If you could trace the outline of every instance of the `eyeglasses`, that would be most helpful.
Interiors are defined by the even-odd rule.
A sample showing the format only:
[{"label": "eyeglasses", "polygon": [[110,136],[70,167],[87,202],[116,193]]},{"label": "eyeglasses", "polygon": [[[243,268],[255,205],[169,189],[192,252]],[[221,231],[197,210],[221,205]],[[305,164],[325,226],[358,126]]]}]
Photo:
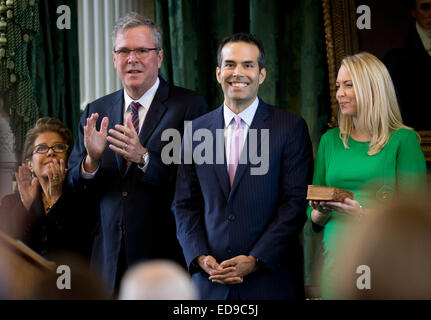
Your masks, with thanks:
[{"label": "eyeglasses", "polygon": [[34,147],[33,149],[34,153],[44,154],[49,152],[50,148],[51,149],[56,153],[63,153],[67,151],[69,146],[66,144],[61,143],[57,143],[50,147],[49,146],[45,144],[41,144]]},{"label": "eyeglasses", "polygon": [[114,50],[114,53],[121,58],[124,59],[128,58],[131,52],[135,52],[136,57],[139,59],[141,59],[146,57],[149,55],[150,51],[157,50],[158,52],[159,48],[147,48],[139,47],[141,48],[132,49],[122,48],[118,50]]}]

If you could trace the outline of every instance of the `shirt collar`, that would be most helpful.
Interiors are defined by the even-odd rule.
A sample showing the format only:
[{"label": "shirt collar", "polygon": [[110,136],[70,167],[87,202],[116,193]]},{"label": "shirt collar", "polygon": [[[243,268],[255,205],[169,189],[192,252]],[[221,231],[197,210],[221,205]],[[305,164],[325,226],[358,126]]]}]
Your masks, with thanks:
[{"label": "shirt collar", "polygon": [[159,78],[157,76],[157,79],[151,88],[144,93],[138,100],[134,100],[127,94],[126,90],[123,90],[124,94],[124,101],[125,103],[124,106],[126,112],[128,107],[132,101],[139,102],[143,107],[147,109],[151,104],[152,101],[159,86],[160,82]]},{"label": "shirt collar", "polygon": [[421,27],[417,21],[416,24],[416,29],[421,40],[424,46],[426,51],[431,54],[431,34]]},{"label": "shirt collar", "polygon": [[[241,117],[241,119],[248,125],[246,126],[250,127],[257,109],[259,102],[259,100],[256,96],[256,99],[247,107],[240,113],[237,115]],[[225,128],[227,128],[235,115],[235,114],[232,110],[228,108],[224,102],[223,109],[223,111],[225,123]]]}]

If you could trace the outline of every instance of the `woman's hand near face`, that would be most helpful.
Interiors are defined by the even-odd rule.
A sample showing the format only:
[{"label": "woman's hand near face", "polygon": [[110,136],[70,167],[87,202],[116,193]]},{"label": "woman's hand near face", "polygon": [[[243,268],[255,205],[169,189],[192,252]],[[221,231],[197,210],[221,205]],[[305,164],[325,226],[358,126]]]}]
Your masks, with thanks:
[{"label": "woman's hand near face", "polygon": [[48,192],[52,202],[51,205],[57,202],[62,194],[63,186],[67,170],[65,166],[65,162],[63,159],[57,160],[55,157],[50,164],[50,168],[48,176],[49,184]]},{"label": "woman's hand near face", "polygon": [[15,174],[16,179],[21,200],[24,206],[28,210],[30,210],[31,206],[34,201],[36,197],[37,192],[37,188],[39,183],[38,179],[36,177],[32,178],[30,169],[24,164],[19,166],[18,170]]}]

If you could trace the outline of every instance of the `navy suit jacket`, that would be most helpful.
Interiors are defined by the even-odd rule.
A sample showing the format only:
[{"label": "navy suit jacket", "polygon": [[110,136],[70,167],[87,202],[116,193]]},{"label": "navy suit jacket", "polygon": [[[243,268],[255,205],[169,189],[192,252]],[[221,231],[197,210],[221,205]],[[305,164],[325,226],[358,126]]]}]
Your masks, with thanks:
[{"label": "navy suit jacket", "polygon": [[111,293],[114,289],[122,237],[124,236],[127,261],[129,266],[141,260],[159,258],[172,259],[184,265],[181,249],[175,236],[175,221],[170,209],[175,190],[176,165],[166,165],[162,163],[160,155],[163,147],[169,142],[160,140],[164,129],[172,128],[183,132],[184,120],[191,120],[210,110],[204,98],[189,90],[169,85],[160,77],[160,84],[147,114],[139,135],[140,143],[149,150],[150,156],[149,164],[144,174],[133,162],[127,169],[125,160],[106,146],[94,179],[84,179],[81,175],[81,164],[86,154],[83,131],[86,120],[93,113],[100,113],[97,125],[98,131],[103,117],[109,117],[108,130],[123,122],[123,90],[105,96],[89,104],[83,113],[80,122],[80,131],[69,160],[68,184],[74,190],[85,190],[93,195],[99,209],[95,214],[100,215],[99,223],[95,230],[92,253],[92,262],[101,270],[103,278]]},{"label": "navy suit jacket", "polygon": [[416,29],[416,23],[411,23],[403,48],[396,48],[389,51],[385,56],[383,60],[389,71],[395,87],[402,117],[405,124],[412,127],[416,130],[429,130],[431,126],[430,122],[431,114],[431,101],[429,93],[431,86],[431,56],[427,53]]},{"label": "navy suit jacket", "polygon": [[[203,299],[303,299],[302,259],[298,236],[306,220],[306,199],[307,185],[311,183],[313,163],[312,149],[307,126],[303,119],[286,111],[268,105],[260,101],[250,129],[269,129],[269,171],[263,175],[251,175],[250,169],[260,165],[253,165],[247,155],[247,163],[238,165],[232,188],[230,187],[225,156],[223,165],[215,163],[217,152],[213,154],[215,164],[181,164],[178,169],[175,198],[173,204],[177,228],[177,236],[183,249],[188,267]],[[243,283],[232,285],[221,285],[208,280],[209,275],[199,268],[194,273],[196,265],[194,261],[199,255],[213,255],[218,263],[239,255],[251,255],[261,260],[265,266],[246,276]],[[223,106],[191,122],[193,131],[207,127],[216,138],[216,129],[224,129]],[[217,143],[224,151],[224,139],[214,139],[213,146],[215,151]],[[258,138],[257,149],[259,154],[262,147]],[[194,150],[199,143],[194,141],[192,145]],[[248,154],[243,152],[242,157]],[[185,132],[184,139],[188,136]]]}]

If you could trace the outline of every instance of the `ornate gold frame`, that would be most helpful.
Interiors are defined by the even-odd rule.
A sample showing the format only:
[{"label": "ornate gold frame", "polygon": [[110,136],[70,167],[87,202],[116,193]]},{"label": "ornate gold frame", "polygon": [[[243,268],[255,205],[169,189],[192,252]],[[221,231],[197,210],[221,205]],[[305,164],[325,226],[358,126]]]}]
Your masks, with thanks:
[{"label": "ornate gold frame", "polygon": [[[357,29],[356,24],[356,0],[322,0],[327,54],[327,58],[329,75],[329,80],[331,104],[331,118],[329,123],[329,127],[335,127],[338,110],[338,105],[335,96],[336,91],[335,89],[336,75],[341,62],[344,56],[353,54],[359,51],[359,46]],[[431,130],[427,131],[418,131],[421,137],[421,146],[427,160],[431,162]]]},{"label": "ornate gold frame", "polygon": [[329,125],[331,127],[336,126],[336,119],[338,110],[338,106],[335,95],[336,94],[335,85],[337,72],[343,58],[358,51],[358,38],[355,20],[355,0],[323,0],[323,5],[324,21],[327,55],[331,104],[331,117]]},{"label": "ornate gold frame", "polygon": [[431,130],[428,130],[424,131],[418,131],[421,137],[421,146],[427,161],[430,162],[431,162]]}]

